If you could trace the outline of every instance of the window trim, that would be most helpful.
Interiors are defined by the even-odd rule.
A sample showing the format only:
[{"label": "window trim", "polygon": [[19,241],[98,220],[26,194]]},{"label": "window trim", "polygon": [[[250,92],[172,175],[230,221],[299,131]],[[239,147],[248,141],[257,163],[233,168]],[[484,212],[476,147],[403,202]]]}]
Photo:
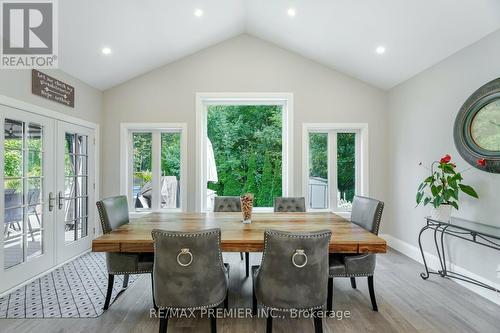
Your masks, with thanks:
[{"label": "window trim", "polygon": [[[282,196],[290,196],[294,194],[293,185],[293,145],[293,93],[240,93],[228,92],[226,93],[197,93],[195,98],[196,106],[196,184],[197,192],[195,206],[196,212],[206,212],[206,149],[207,121],[208,105],[279,105],[283,106],[282,139]],[[256,207],[253,212],[268,212],[273,211],[273,207]]]},{"label": "window trim", "polygon": [[[302,192],[306,200],[307,210],[314,212],[326,211],[338,213],[345,216],[350,216],[349,212],[339,210],[337,204],[336,187],[337,177],[333,173],[333,169],[328,167],[328,195],[329,207],[325,209],[315,209],[309,208],[309,193],[308,189],[309,185],[309,133],[313,132],[326,133],[336,132],[337,133],[349,133],[356,132],[356,162],[356,179],[360,179],[356,183],[356,195],[369,196],[369,148],[368,123],[304,123],[302,130]],[[333,151],[336,146],[336,137],[328,134],[328,165],[336,165],[336,155]]]},{"label": "window trim", "polygon": [[[187,123],[120,123],[120,193],[127,196],[129,203],[129,211],[134,212],[185,212],[187,205],[187,146],[188,134]],[[131,187],[132,181],[130,169],[133,157],[130,153],[132,147],[131,132],[152,132],[152,173],[156,175],[155,179],[158,181],[152,181],[152,189],[153,193],[159,193],[160,188],[161,170],[161,155],[155,154],[154,151],[161,152],[161,141],[160,137],[162,132],[181,132],[180,149],[181,154],[180,169],[180,200],[180,208],[161,208],[158,196],[153,196],[152,207],[150,210],[138,210],[134,208],[131,192]]]}]

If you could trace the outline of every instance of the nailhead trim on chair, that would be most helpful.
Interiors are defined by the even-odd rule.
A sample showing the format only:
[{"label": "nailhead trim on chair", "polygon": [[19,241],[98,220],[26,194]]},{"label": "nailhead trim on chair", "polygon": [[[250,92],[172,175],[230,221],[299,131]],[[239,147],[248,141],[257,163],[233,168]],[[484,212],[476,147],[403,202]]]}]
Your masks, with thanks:
[{"label": "nailhead trim on chair", "polygon": [[373,276],[373,274],[348,274],[350,275],[344,274],[339,275],[335,274],[337,275],[329,275],[329,277],[362,277]]},{"label": "nailhead trim on chair", "polygon": [[101,224],[102,229],[104,234],[108,233],[112,230],[109,230],[106,225],[104,219],[104,208],[102,204],[102,201],[98,201],[96,202],[96,206],[97,206]]},{"label": "nailhead trim on chair", "polygon": [[[275,232],[268,230],[265,233],[274,235],[279,237],[290,238],[302,238],[300,239],[315,238],[324,237],[325,235],[332,234],[329,232],[325,232],[320,234],[308,235],[285,234]],[[264,261],[267,247],[268,246],[267,237],[264,237],[264,249],[262,258],[260,267]]]},{"label": "nailhead trim on chair", "polygon": [[[103,233],[108,233],[112,230],[108,230],[110,229],[106,227],[104,220],[104,208],[102,204],[102,201],[97,201],[96,204],[98,211],[102,229],[103,229]],[[152,270],[146,270],[142,271],[133,271],[127,272],[129,271],[121,272],[109,272],[107,273],[113,275],[130,274],[139,274],[152,273]]]},{"label": "nailhead trim on chair", "polygon": [[[220,232],[215,231],[207,232],[197,232],[196,234],[190,233],[175,233],[175,234],[164,231],[156,231],[151,233],[154,241],[155,237],[155,234],[159,234],[167,236],[178,237],[182,236],[185,237],[198,237],[210,235],[217,234],[217,242],[218,246],[219,260],[225,273],[226,267],[223,262],[222,253],[220,247]],[[213,308],[219,305],[224,302],[227,295],[227,291],[225,297],[215,303],[207,305],[200,305],[193,307],[179,307],[159,306],[157,305],[160,309],[177,310],[187,309],[192,310],[196,310],[208,308]],[[156,254],[156,241],[154,244],[154,251]]]},{"label": "nailhead trim on chair", "polygon": [[326,306],[326,302],[322,305],[309,308],[291,309],[290,308],[288,309],[275,308],[270,306],[268,306],[262,303],[258,302],[258,306],[259,305],[262,307],[264,307],[269,310],[273,310],[278,311],[287,312],[295,310],[313,310],[322,309]]},{"label": "nailhead trim on chair", "polygon": [[152,273],[152,271],[144,270],[146,271],[138,271],[122,272],[109,272],[107,273],[113,275],[130,274],[137,274]]},{"label": "nailhead trim on chair", "polygon": [[376,216],[375,214],[376,219],[375,228],[373,232],[376,235],[378,235],[384,206],[384,202],[371,198],[362,196],[358,196],[359,198],[363,198],[372,200],[376,200],[378,202],[376,212]]},{"label": "nailhead trim on chair", "polygon": [[[313,238],[319,238],[329,234],[331,235],[331,232],[326,232],[318,234],[310,235],[284,234],[268,230],[265,233],[274,235],[279,237],[288,238],[298,238],[302,239]],[[285,312],[295,310],[315,310],[325,308],[326,302],[324,304],[310,308],[296,309],[287,309],[275,308],[267,305],[260,302],[256,302],[260,305],[268,309],[272,310],[281,311]],[[264,249],[261,264],[258,269],[262,271],[262,267],[266,254],[266,250],[268,246],[267,237],[264,237],[265,240],[264,245]],[[254,285],[251,286],[254,288]],[[252,278],[253,280],[253,275]]]}]

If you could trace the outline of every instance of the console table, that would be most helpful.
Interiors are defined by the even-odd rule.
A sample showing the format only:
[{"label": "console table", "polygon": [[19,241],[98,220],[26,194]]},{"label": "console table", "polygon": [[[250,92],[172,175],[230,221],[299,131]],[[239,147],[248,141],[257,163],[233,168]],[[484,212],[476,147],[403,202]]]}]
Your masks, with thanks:
[{"label": "console table", "polygon": [[[440,275],[442,277],[447,277],[467,282],[498,292],[500,292],[498,289],[467,276],[448,270],[446,263],[445,247],[444,236],[447,235],[477,244],[483,246],[498,250],[500,250],[500,228],[456,218],[452,218],[450,222],[446,222],[434,220],[428,217],[426,220],[426,225],[420,230],[418,241],[423,260],[425,271],[419,275],[425,280],[429,278],[430,274]],[[435,246],[441,269],[436,272],[430,271],[427,264],[421,241],[422,236],[427,229],[433,232]]]}]

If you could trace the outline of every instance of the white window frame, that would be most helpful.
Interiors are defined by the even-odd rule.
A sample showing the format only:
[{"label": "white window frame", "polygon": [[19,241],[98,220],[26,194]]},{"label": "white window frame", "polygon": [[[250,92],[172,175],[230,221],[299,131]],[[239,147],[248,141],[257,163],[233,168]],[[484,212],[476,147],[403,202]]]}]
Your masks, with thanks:
[{"label": "white window frame", "polygon": [[[196,200],[196,212],[207,212],[206,202],[207,178],[206,158],[207,116],[209,105],[278,105],[282,106],[282,196],[290,196],[294,194],[293,187],[293,93],[196,93],[196,187],[197,191]],[[260,208],[254,208],[254,212],[267,212],[272,211],[273,207],[264,207]]]},{"label": "white window frame", "polygon": [[[120,150],[120,193],[127,196],[129,203],[129,210],[132,212],[140,211],[155,212],[161,211],[176,212],[185,212],[187,205],[187,139],[188,132],[186,123],[121,123]],[[151,209],[139,210],[135,209],[135,202],[132,196],[132,188],[133,180],[132,176],[133,156],[131,153],[133,150],[131,133],[143,132],[152,133],[152,192],[158,194],[152,196]],[[161,133],[165,132],[176,132],[181,134],[180,145],[180,151],[181,155],[180,164],[180,208],[161,208],[159,196],[160,190],[161,168]]]},{"label": "white window frame", "polygon": [[[355,150],[356,157],[355,169],[355,191],[356,195],[369,196],[369,154],[368,123],[304,123],[302,131],[302,159],[303,181],[302,191],[305,198],[308,211],[331,211],[342,215],[349,216],[350,212],[343,211],[338,207],[337,198],[337,175],[333,173],[337,169],[330,166],[337,166],[337,136],[331,133],[356,133]],[[329,207],[325,209],[317,209],[309,208],[309,173],[310,169],[309,160],[309,133],[328,133],[328,199]]]}]

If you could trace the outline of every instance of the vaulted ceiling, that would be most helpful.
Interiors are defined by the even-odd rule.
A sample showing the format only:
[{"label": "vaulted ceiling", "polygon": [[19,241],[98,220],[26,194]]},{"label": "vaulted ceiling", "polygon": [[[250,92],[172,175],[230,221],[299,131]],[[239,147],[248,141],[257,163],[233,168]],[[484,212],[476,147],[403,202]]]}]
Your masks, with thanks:
[{"label": "vaulted ceiling", "polygon": [[[105,90],[148,71],[240,34],[247,33],[280,46],[383,89],[389,89],[494,31],[500,29],[500,0],[273,0],[84,0],[63,0],[59,2],[60,69],[99,89]],[[106,46],[112,51],[107,56],[101,52]],[[379,47],[385,47],[385,53],[379,54],[375,51]],[[288,15],[289,9],[294,9],[295,16]]]}]

